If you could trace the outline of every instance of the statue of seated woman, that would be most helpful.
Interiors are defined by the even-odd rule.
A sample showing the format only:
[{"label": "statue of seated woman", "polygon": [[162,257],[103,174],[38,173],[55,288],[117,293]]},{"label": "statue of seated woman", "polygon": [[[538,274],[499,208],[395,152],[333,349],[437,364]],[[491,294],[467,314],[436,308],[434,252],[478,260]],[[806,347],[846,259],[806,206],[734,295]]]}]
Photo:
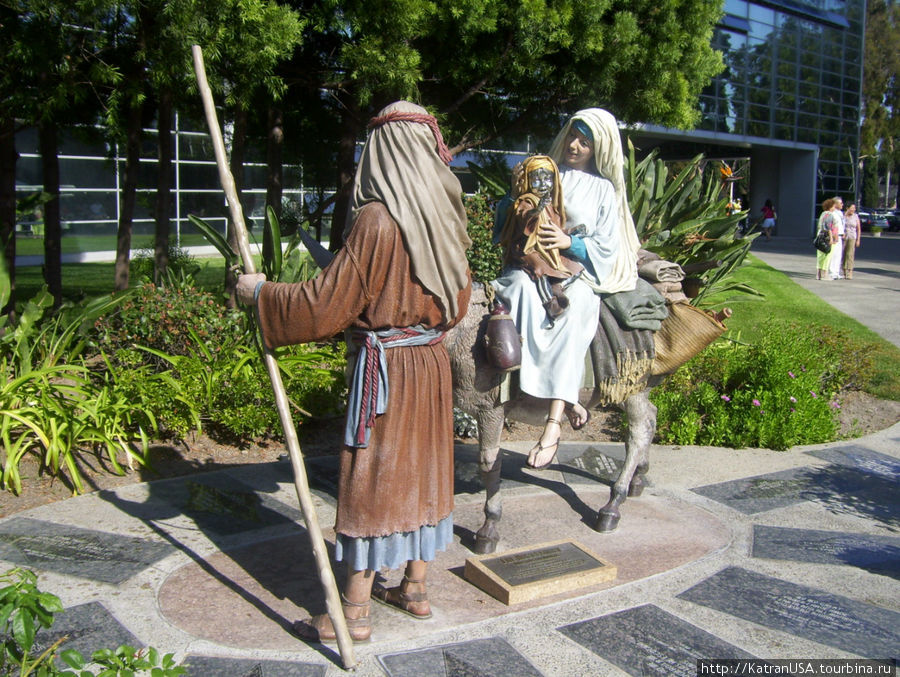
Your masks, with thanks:
[{"label": "statue of seated woman", "polygon": [[[601,295],[634,290],[637,284],[637,253],[640,245],[627,202],[624,179],[624,159],[618,125],[611,114],[601,108],[578,111],[566,124],[554,141],[549,155],[559,166],[559,181],[554,185],[562,188],[563,206],[550,201],[560,218],[539,219],[535,226],[537,244],[544,250],[558,255],[569,275],[559,283],[564,288],[569,310],[555,318],[549,317],[538,289],[525,267],[518,265],[516,251],[508,247],[507,264],[499,278],[493,282],[495,292],[510,312],[523,339],[519,386],[521,391],[534,397],[548,400],[549,413],[541,438],[529,454],[528,465],[538,469],[546,467],[555,459],[561,435],[562,414],[567,415],[573,428],[579,429],[589,421],[589,413],[579,402],[585,367],[585,356],[599,325]],[[584,269],[572,275],[569,263],[578,263]]]}]

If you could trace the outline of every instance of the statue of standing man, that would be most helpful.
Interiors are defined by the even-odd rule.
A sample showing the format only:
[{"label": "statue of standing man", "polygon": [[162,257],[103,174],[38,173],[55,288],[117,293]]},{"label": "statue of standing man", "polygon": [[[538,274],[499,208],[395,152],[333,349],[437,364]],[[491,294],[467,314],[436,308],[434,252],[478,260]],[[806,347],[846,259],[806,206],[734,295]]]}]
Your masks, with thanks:
[{"label": "statue of standing man", "polygon": [[[370,134],[358,163],[344,246],[316,279],[294,284],[265,282],[263,275],[242,275],[237,288],[240,300],[256,306],[263,339],[268,347],[322,340],[346,330],[351,376],[344,441],[341,449],[335,548],[336,560],[346,562],[348,572],[341,601],[352,640],[366,641],[372,633],[369,604],[371,596],[420,620],[432,617],[426,590],[427,563],[453,539],[453,425],[450,362],[441,339],[466,313],[472,286],[465,253],[470,244],[460,184],[448,167],[450,156],[434,118],[419,106],[401,100],[385,108],[369,124]],[[294,632],[304,640],[331,641],[336,635],[327,614],[294,623]],[[373,587],[375,571],[406,567],[402,583],[396,588]]]}]

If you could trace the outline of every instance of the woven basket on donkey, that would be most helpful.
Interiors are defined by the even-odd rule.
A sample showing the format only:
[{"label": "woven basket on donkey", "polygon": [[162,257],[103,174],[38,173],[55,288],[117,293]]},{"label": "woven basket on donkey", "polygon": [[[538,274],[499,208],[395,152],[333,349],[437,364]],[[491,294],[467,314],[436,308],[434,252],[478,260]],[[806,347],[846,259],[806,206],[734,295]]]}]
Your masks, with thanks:
[{"label": "woven basket on donkey", "polygon": [[679,367],[704,349],[725,331],[726,327],[710,314],[687,303],[670,304],[668,317],[663,321],[660,330],[654,334],[656,355],[651,370],[652,375],[664,375],[673,373]]}]

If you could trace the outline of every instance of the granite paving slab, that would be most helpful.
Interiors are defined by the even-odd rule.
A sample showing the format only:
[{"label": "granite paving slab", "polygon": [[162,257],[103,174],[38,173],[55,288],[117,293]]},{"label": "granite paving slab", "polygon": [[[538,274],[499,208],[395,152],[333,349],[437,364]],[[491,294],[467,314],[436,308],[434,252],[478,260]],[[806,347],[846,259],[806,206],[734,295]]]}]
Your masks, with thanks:
[{"label": "granite paving slab", "polygon": [[378,656],[378,661],[390,677],[540,677],[541,673],[520,653],[503,638],[492,637],[408,652],[391,653]]},{"label": "granite paving slab", "polygon": [[586,483],[594,483],[601,482],[608,485],[614,484],[624,464],[622,460],[603,453],[601,449],[594,446],[588,446],[580,455],[562,463],[561,470],[567,484]]},{"label": "granite paving slab", "polygon": [[324,677],[327,668],[321,664],[280,661],[228,658],[190,655],[180,664],[192,675],[205,675],[219,677]]},{"label": "granite paving slab", "polygon": [[738,567],[729,567],[681,593],[677,597],[771,628],[871,659],[896,658],[900,647],[900,613],[895,611],[765,575]]},{"label": "granite paving slab", "polygon": [[143,644],[130,632],[101,604],[96,601],[67,608],[55,615],[52,627],[42,629],[36,633],[33,655],[38,655],[62,638],[68,637],[59,648],[63,650],[70,649],[78,651],[87,659],[95,651],[102,649],[115,649],[122,645],[127,645],[136,648],[145,648]]},{"label": "granite paving slab", "polygon": [[0,559],[14,564],[111,584],[120,584],[176,551],[170,544],[23,517],[15,517],[0,524]]},{"label": "granite paving slab", "polygon": [[190,520],[203,532],[214,539],[255,531],[272,526],[285,526],[303,520],[299,510],[237,479],[225,470],[187,477],[148,483],[149,493],[145,500],[138,502],[125,499],[112,492],[101,492],[101,496],[124,512],[143,521]]},{"label": "granite paving slab", "polygon": [[875,519],[890,527],[900,527],[900,506],[898,502],[897,481],[885,475],[864,471],[849,464],[836,463],[818,468],[794,468],[772,473],[693,488],[694,492],[722,503],[745,514],[753,514],[794,505],[805,501],[814,502],[836,514],[846,514],[867,519]]},{"label": "granite paving slab", "polygon": [[833,448],[813,450],[806,452],[810,455],[831,462],[846,465],[867,472],[879,474],[895,480],[900,479],[900,459],[886,455],[858,445],[847,445]]},{"label": "granite paving slab", "polygon": [[782,471],[692,488],[691,491],[724,504],[745,514],[752,514],[793,505],[806,500],[806,493],[810,485],[811,470],[807,468],[794,468]]},{"label": "granite paving slab", "polygon": [[754,658],[751,654],[651,604],[647,604],[611,614],[574,623],[557,628],[562,634],[631,675],[663,675],[677,677],[695,677],[697,658]]},{"label": "granite paving slab", "polygon": [[754,525],[752,557],[854,566],[871,572],[889,576],[896,579],[900,578],[900,537],[892,536],[758,525]]}]

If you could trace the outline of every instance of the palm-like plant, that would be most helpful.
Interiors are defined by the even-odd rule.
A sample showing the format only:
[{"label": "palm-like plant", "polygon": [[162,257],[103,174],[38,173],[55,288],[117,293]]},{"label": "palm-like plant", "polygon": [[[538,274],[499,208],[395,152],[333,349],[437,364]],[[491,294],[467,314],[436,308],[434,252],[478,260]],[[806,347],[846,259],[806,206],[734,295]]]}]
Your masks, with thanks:
[{"label": "palm-like plant", "polygon": [[684,165],[676,175],[669,177],[669,166],[660,159],[655,149],[637,163],[633,145],[629,139],[625,174],[628,199],[638,235],[645,248],[660,255],[663,259],[680,264],[699,286],[699,292],[690,302],[695,305],[702,305],[705,298],[711,294],[734,291],[760,295],[751,286],[729,280],[734,270],[743,262],[757,234],[737,238],[737,226],[747,212],[730,210],[730,201],[717,174],[704,171],[706,163],[702,155],[698,155]]},{"label": "palm-like plant", "polygon": [[[93,379],[86,363],[88,342],[86,330],[96,319],[126,298],[129,294],[101,297],[82,306],[66,305],[49,315],[54,301],[45,288],[22,307],[14,323],[8,316],[0,316],[0,454],[2,487],[19,493],[22,488],[19,466],[23,457],[29,452],[40,454],[42,468],[55,476],[63,471],[68,474],[75,493],[81,492],[83,487],[76,457],[81,453],[104,453],[113,469],[119,473],[123,472],[118,460],[122,454],[143,463],[149,443],[144,431],[130,432],[130,408],[127,402],[117,401],[102,381]],[[7,303],[10,293],[9,276],[0,258],[0,307]],[[135,437],[140,441],[140,452],[131,447]]]}]

